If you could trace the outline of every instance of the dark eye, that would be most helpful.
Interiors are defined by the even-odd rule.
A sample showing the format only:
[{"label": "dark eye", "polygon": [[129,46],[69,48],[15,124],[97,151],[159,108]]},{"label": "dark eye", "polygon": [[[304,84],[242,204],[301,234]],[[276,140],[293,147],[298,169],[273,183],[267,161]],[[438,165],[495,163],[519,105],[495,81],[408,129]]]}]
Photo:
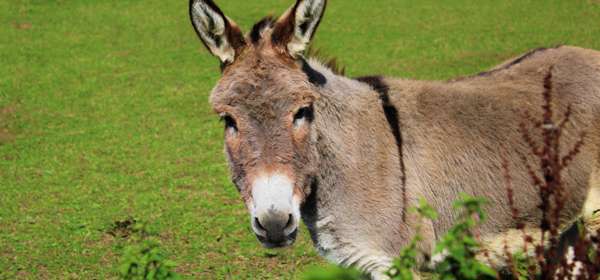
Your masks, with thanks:
[{"label": "dark eye", "polygon": [[298,110],[294,116],[294,126],[298,126],[302,125],[305,121],[311,122],[314,118],[312,106],[306,106],[308,107],[303,107]]},{"label": "dark eye", "polygon": [[237,126],[235,121],[231,116],[227,115],[223,116],[222,115],[221,119],[224,123],[225,124],[225,128],[226,130],[230,130],[237,131]]}]

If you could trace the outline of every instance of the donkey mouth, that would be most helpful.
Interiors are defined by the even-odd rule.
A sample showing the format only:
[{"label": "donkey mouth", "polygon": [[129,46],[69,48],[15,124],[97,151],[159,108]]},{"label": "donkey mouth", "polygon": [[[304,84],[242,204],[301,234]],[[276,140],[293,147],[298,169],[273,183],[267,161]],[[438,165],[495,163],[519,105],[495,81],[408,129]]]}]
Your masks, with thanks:
[{"label": "donkey mouth", "polygon": [[273,248],[281,248],[286,247],[291,245],[295,242],[297,235],[298,230],[296,229],[290,234],[284,238],[278,240],[265,237],[258,235],[259,234],[256,235],[261,244],[266,248],[272,249]]}]

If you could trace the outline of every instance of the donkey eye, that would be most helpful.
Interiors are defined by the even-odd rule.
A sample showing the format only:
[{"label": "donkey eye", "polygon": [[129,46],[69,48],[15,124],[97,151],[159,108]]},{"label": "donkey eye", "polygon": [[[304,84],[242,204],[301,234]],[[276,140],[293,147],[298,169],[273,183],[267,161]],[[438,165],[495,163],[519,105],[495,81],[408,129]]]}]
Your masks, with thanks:
[{"label": "donkey eye", "polygon": [[302,125],[305,121],[309,122],[313,120],[313,113],[312,106],[306,106],[308,107],[303,107],[298,110],[294,116],[294,124],[296,127]]},{"label": "donkey eye", "polygon": [[230,116],[226,115],[227,116],[222,116],[221,119],[224,122],[226,131],[227,130],[230,130],[237,131],[237,125],[234,119]]}]

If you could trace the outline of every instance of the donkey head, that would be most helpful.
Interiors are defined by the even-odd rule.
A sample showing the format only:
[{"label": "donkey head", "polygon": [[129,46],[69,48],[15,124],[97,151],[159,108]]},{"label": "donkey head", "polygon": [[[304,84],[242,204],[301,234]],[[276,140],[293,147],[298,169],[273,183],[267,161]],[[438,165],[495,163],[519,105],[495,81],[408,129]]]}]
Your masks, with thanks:
[{"label": "donkey head", "polygon": [[221,117],[225,126],[225,152],[229,163],[232,179],[250,212],[252,228],[263,245],[267,247],[280,247],[292,244],[295,239],[300,218],[300,208],[311,191],[311,184],[317,169],[316,135],[312,126],[314,117],[313,104],[319,97],[318,86],[308,73],[310,68],[303,58],[303,54],[318,26],[326,5],[326,0],[299,0],[282,16],[276,20],[266,18],[256,24],[248,35],[244,36],[238,27],[210,0],[190,0],[190,14],[194,28],[207,49],[221,61],[222,76],[211,94],[210,101],[214,109]]}]

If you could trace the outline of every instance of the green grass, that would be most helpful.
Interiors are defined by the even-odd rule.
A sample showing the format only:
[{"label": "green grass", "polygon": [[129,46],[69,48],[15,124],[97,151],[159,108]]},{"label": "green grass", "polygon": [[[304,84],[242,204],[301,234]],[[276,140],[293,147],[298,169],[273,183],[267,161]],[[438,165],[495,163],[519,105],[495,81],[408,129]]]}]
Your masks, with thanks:
[{"label": "green grass", "polygon": [[[0,4],[0,279],[93,279],[115,278],[123,240],[106,234],[114,222],[131,216],[146,222],[157,233],[167,254],[179,264],[177,271],[192,279],[294,279],[312,264],[322,265],[304,229],[293,248],[274,251],[261,248],[250,230],[248,215],[234,187],[230,184],[222,151],[222,128],[208,106],[208,93],[219,77],[218,64],[203,48],[189,24],[186,1],[132,0],[80,1],[44,0],[2,0]],[[600,49],[600,2],[593,0],[422,1],[404,0],[346,0],[331,2],[316,39],[316,45],[325,53],[338,56],[350,75],[382,74],[425,79],[443,79],[477,72],[534,47],[567,44]],[[292,0],[221,1],[222,8],[246,30],[265,14],[281,14]]]}]

